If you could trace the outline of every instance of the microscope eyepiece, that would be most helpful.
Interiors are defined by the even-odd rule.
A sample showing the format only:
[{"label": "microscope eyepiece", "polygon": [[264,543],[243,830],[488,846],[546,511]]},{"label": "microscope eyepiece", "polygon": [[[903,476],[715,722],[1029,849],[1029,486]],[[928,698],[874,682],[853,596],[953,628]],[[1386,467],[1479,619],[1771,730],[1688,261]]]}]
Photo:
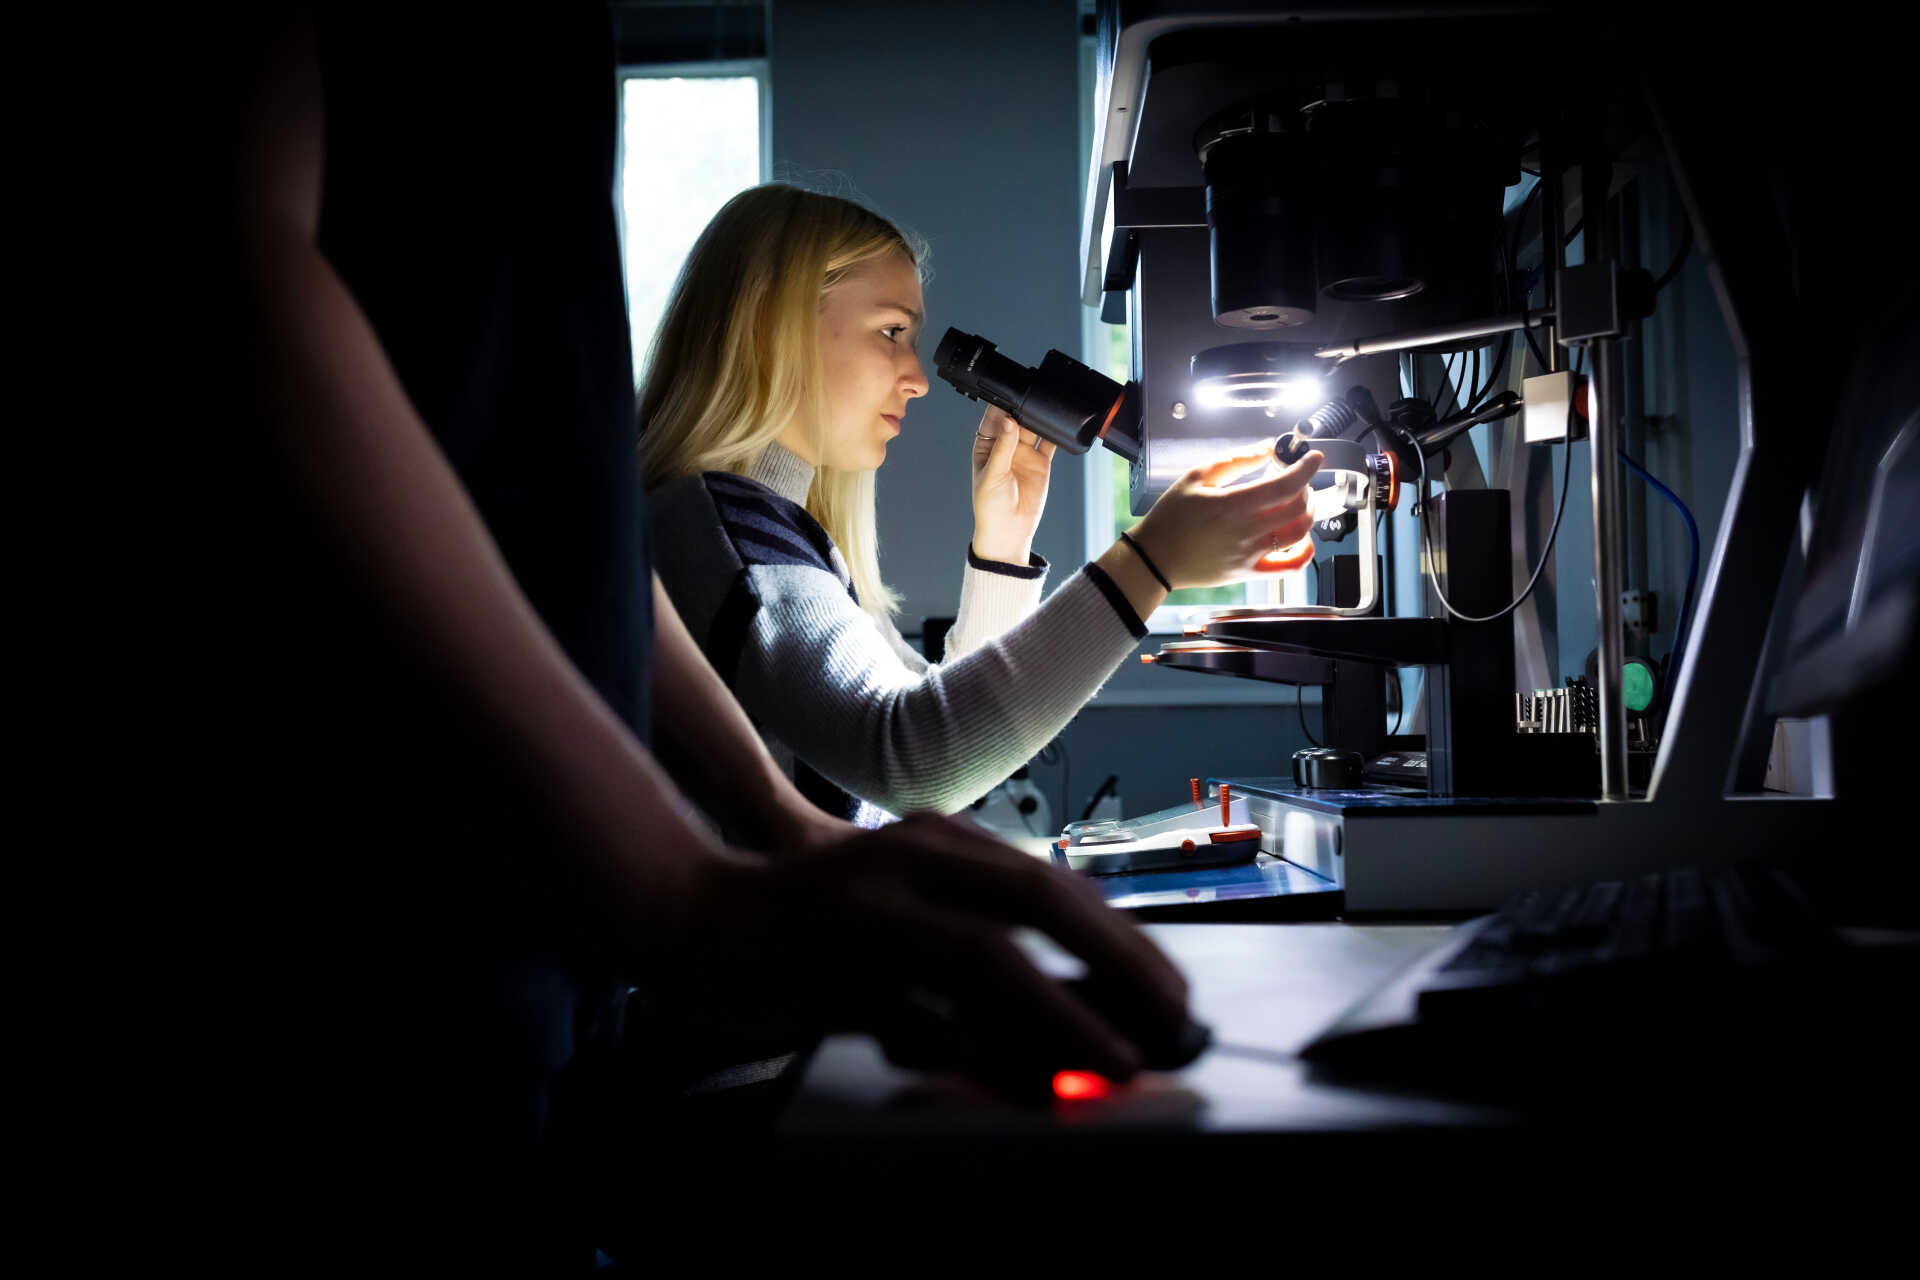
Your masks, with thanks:
[{"label": "microscope eyepiece", "polygon": [[992,342],[950,327],[937,346],[934,358],[937,374],[964,395],[997,406],[1025,428],[1074,454],[1084,453],[1097,440],[1132,463],[1140,454],[1140,411],[1138,383],[1122,385],[1056,350],[1049,350],[1038,368],[1024,366],[999,353]]}]

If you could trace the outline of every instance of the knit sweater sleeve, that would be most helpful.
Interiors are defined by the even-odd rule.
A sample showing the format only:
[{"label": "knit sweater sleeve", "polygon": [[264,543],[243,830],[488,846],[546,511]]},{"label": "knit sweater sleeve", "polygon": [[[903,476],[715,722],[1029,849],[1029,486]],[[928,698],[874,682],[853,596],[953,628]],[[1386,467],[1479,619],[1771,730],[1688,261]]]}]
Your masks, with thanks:
[{"label": "knit sweater sleeve", "polygon": [[953,661],[1010,629],[1032,613],[1042,599],[1048,562],[1035,553],[1024,567],[982,559],[969,546],[956,619],[945,640],[944,659]]},{"label": "knit sweater sleeve", "polygon": [[1114,585],[1093,565],[1076,574],[1023,621],[955,660],[916,671],[893,648],[880,625],[856,604],[833,573],[807,565],[757,565],[748,570],[759,606],[745,629],[733,686],[750,714],[822,775],[846,790],[898,814],[916,810],[959,811],[1028,760],[1067,723],[1131,653],[1144,630]]}]

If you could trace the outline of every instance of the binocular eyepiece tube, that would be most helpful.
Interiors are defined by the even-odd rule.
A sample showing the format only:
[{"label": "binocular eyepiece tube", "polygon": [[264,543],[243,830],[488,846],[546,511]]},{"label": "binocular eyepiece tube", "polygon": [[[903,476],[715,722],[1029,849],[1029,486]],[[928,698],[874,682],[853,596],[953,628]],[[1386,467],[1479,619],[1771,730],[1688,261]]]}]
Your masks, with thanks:
[{"label": "binocular eyepiece tube", "polygon": [[1022,427],[1074,454],[1083,454],[1098,440],[1131,463],[1140,457],[1140,387],[1136,381],[1121,385],[1057,350],[1049,350],[1037,369],[1024,366],[997,352],[992,342],[950,327],[941,340],[934,355],[937,374],[970,399],[982,400],[1006,412]]}]

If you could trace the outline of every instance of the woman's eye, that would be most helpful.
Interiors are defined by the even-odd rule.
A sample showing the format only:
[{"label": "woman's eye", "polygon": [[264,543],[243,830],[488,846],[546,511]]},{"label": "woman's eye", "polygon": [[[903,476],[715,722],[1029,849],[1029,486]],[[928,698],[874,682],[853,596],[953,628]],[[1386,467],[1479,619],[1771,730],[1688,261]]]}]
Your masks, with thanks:
[{"label": "woman's eye", "polygon": [[889,342],[897,342],[900,334],[904,333],[907,327],[903,325],[885,327],[881,332]]}]

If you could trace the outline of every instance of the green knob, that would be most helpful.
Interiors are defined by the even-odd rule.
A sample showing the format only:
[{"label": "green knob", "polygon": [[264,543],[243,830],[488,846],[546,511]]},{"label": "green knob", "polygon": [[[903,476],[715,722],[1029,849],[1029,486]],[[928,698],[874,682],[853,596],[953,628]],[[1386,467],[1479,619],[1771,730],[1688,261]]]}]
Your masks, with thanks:
[{"label": "green knob", "polygon": [[1652,703],[1655,690],[1655,677],[1649,665],[1637,660],[1628,660],[1623,667],[1623,699],[1626,709],[1635,712],[1645,712]]}]

